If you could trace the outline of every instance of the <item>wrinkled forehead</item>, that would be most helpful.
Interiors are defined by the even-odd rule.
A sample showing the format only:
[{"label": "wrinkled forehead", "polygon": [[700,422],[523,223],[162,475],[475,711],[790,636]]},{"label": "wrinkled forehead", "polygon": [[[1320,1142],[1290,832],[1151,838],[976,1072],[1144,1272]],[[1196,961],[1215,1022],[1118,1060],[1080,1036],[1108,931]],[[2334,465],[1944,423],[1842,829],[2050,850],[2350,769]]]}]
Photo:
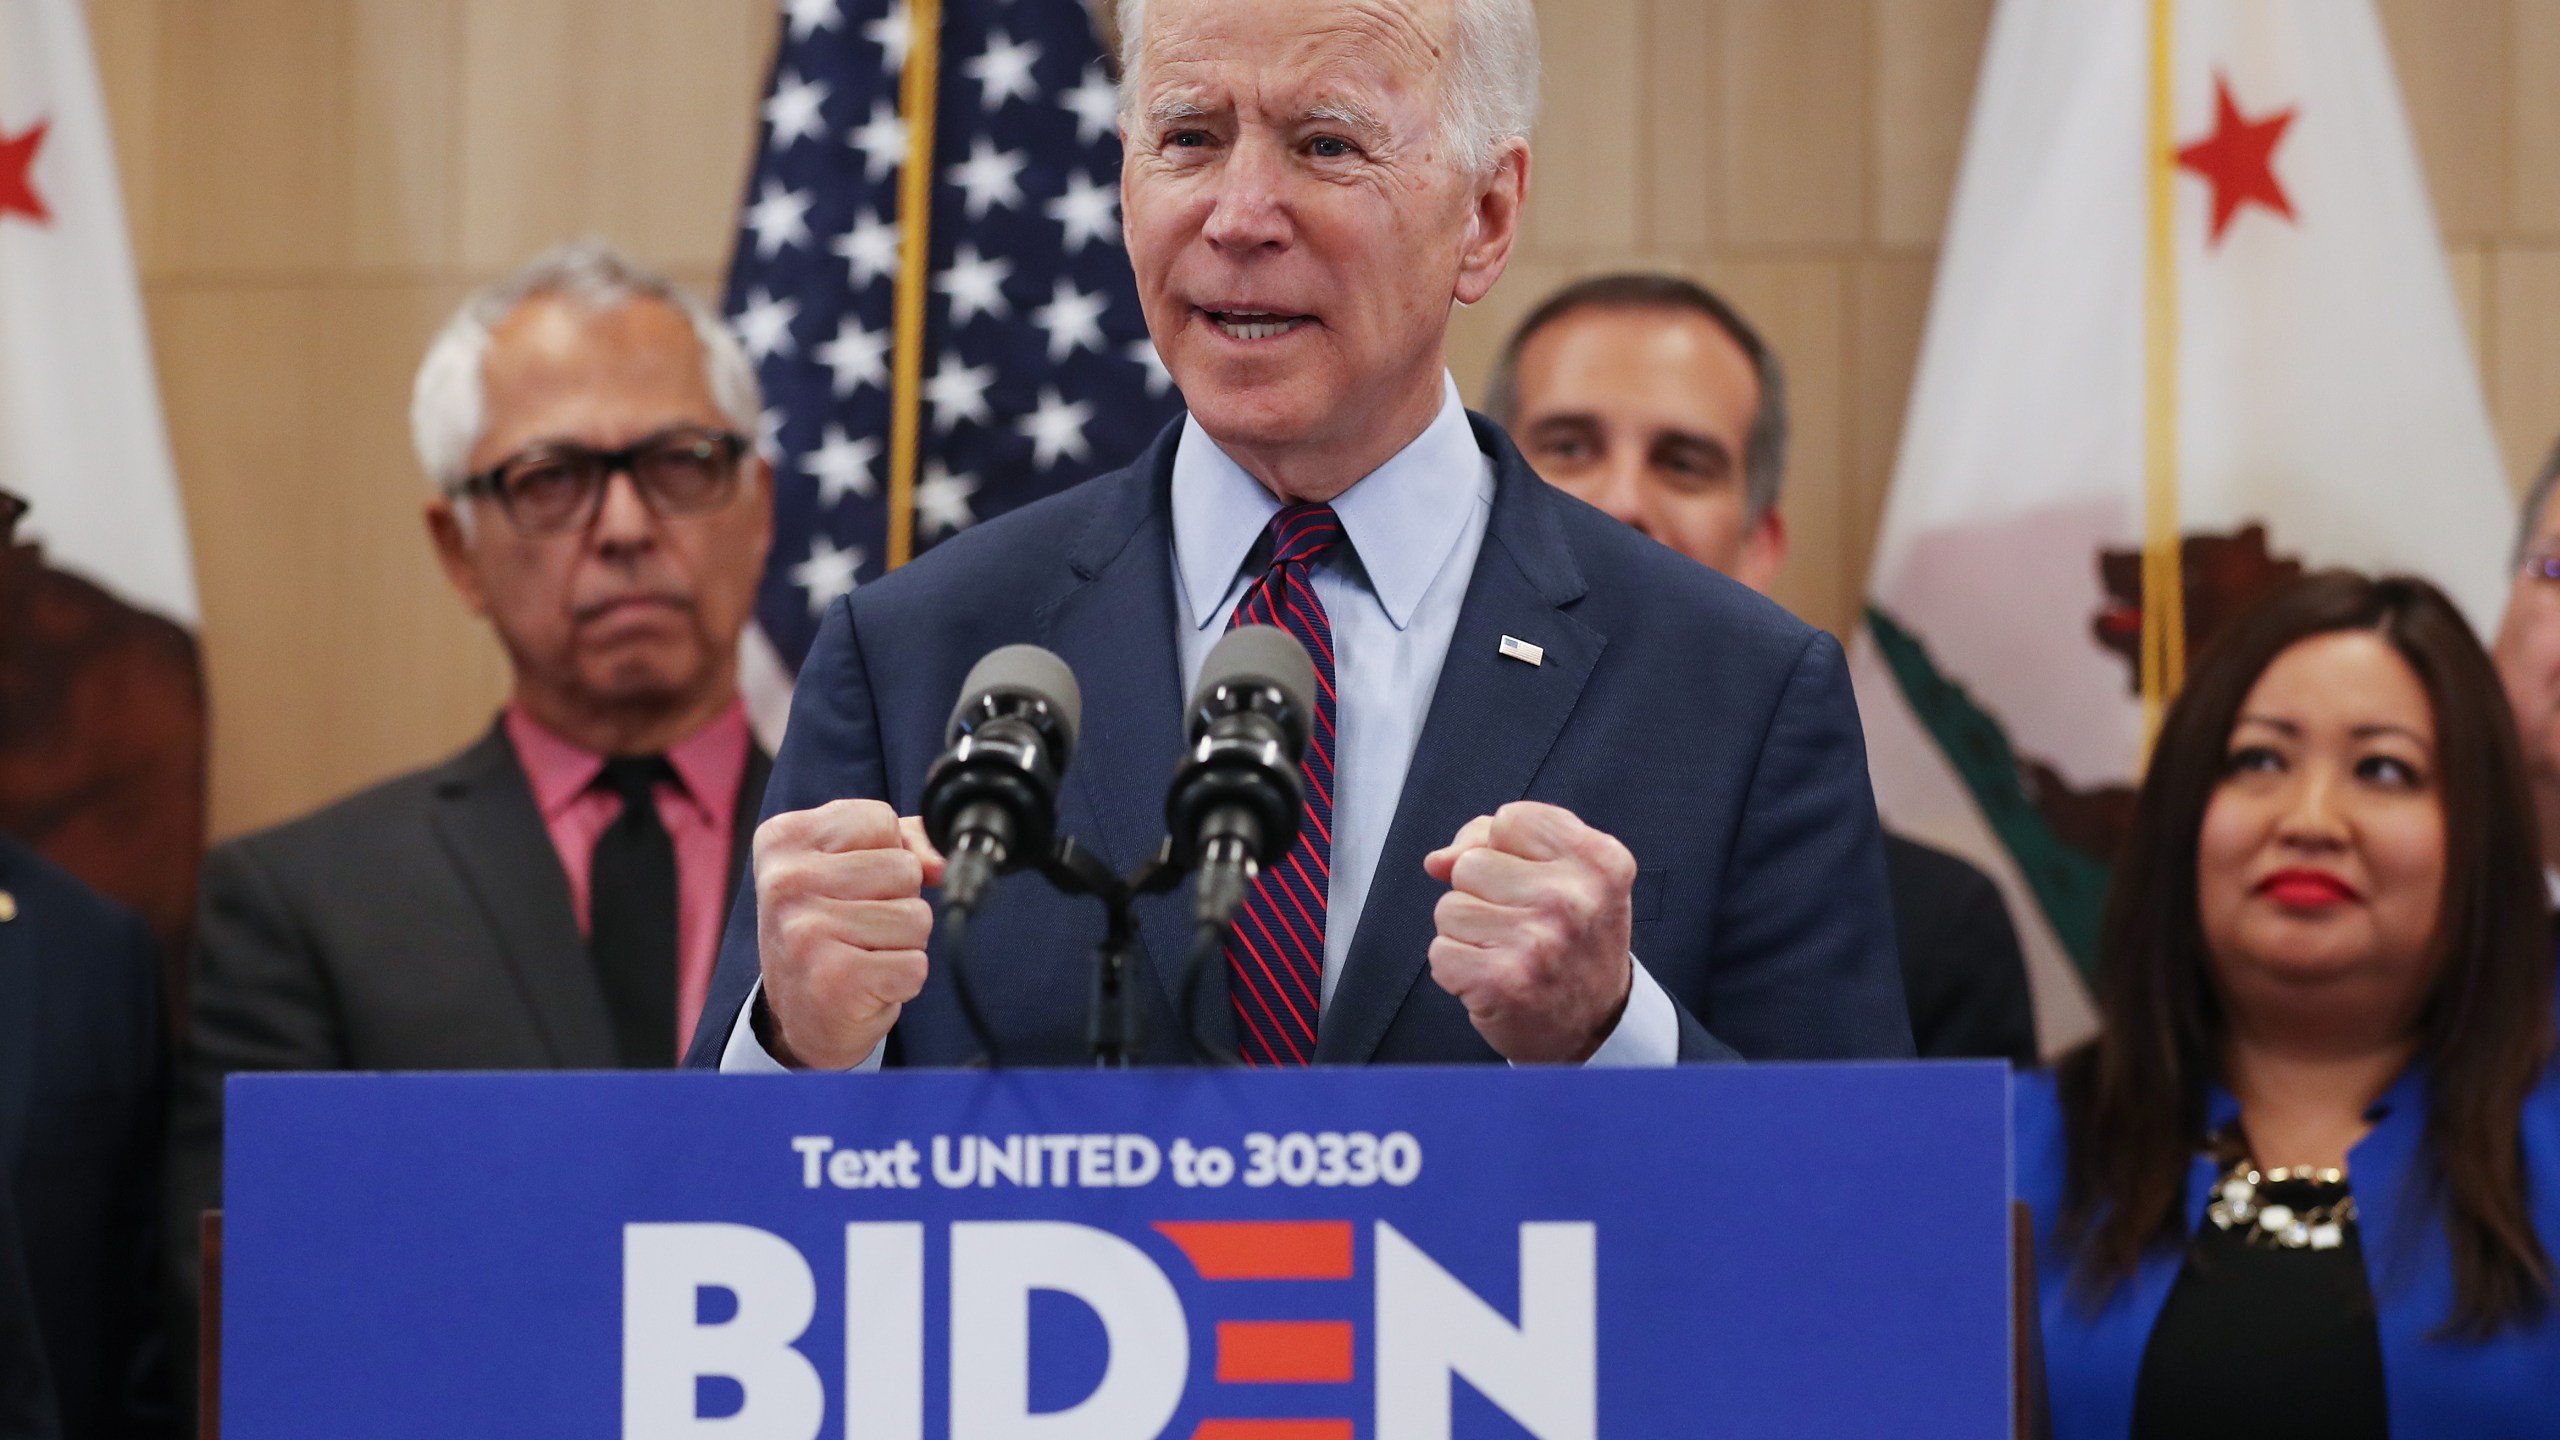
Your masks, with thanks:
[{"label": "wrinkled forehead", "polygon": [[1141,114],[1249,112],[1283,119],[1341,109],[1390,121],[1397,111],[1435,94],[1452,49],[1455,0],[1312,0],[1308,3],[1275,3],[1271,0],[1151,0],[1143,13],[1136,111]]}]

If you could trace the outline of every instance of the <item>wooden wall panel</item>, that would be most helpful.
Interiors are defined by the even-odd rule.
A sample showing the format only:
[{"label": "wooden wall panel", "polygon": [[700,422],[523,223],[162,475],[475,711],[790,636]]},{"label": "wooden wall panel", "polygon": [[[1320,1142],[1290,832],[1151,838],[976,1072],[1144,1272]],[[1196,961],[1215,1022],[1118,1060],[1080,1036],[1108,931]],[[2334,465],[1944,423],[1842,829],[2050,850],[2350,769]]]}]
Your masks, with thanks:
[{"label": "wooden wall panel", "polygon": [[150,177],[159,194],[142,250],[147,273],[271,275],[434,266],[446,259],[453,209],[453,15],[449,7],[384,0],[193,0],[162,5]]},{"label": "wooden wall panel", "polygon": [[2498,426],[2512,482],[2520,493],[2560,439],[2560,248],[2515,248],[2498,254],[2490,280],[2493,310],[2506,322],[2496,325],[2489,388],[2490,407]]},{"label": "wooden wall panel", "polygon": [[486,633],[464,613],[434,565],[419,516],[427,492],[404,443],[407,384],[425,337],[462,295],[458,284],[359,283],[172,291],[154,303],[154,329],[198,558],[214,716],[214,810],[228,830],[264,823],[455,746],[484,724],[504,688],[504,665]]},{"label": "wooden wall panel", "polygon": [[1864,583],[1895,462],[1900,434],[1924,332],[1936,260],[1925,255],[1879,257],[1861,261],[1857,267],[1849,355],[1850,431],[1844,481],[1845,539],[1842,569],[1830,579],[1844,613],[1855,614],[1864,602]]},{"label": "wooden wall panel", "polygon": [[2512,0],[2506,79],[2510,97],[2510,126],[2508,134],[2509,225],[2516,234],[2560,240],[2560,82],[2560,5],[2548,0]]},{"label": "wooden wall panel", "polygon": [[1533,245],[1547,252],[1623,252],[1639,244],[1639,194],[1646,188],[1642,134],[1643,16],[1641,0],[1550,0],[1541,6],[1543,79],[1538,151],[1553,162],[1533,167],[1527,231]]},{"label": "wooden wall panel", "polygon": [[1726,176],[1724,230],[1727,241],[1742,246],[1853,246],[1867,239],[1870,72],[1868,7],[1860,0],[1726,0],[1722,53]]},{"label": "wooden wall panel", "polygon": [[758,123],[757,102],[776,25],[770,6],[735,0],[462,0],[463,176],[461,261],[475,268],[501,269],[586,230],[603,233],[645,260],[662,265],[717,266],[725,261]]},{"label": "wooden wall panel", "polygon": [[1890,246],[1933,247],[1939,242],[1960,158],[1976,75],[1988,33],[1993,0],[1873,0],[1875,67],[1872,125],[1875,238]]},{"label": "wooden wall panel", "polygon": [[[2462,241],[2494,236],[2506,219],[2509,0],[2378,0],[2402,90],[2433,195],[2439,223],[2449,238]],[[2534,83],[2551,84],[2547,74]]]},{"label": "wooden wall panel", "polygon": [[1718,41],[1722,18],[1721,0],[1649,0],[1644,39],[1644,132],[1647,148],[1647,180],[1642,197],[1648,243],[1658,249],[1704,250],[1717,238],[1724,170],[1721,141],[1722,73]]},{"label": "wooden wall panel", "polygon": [[1789,363],[1789,399],[1793,430],[1782,505],[1790,540],[1790,561],[1773,589],[1774,597],[1811,622],[1844,633],[1854,616],[1850,589],[1841,582],[1857,540],[1850,532],[1846,491],[1850,264],[1838,260],[1746,261],[1708,267],[1696,277],[1730,298]]},{"label": "wooden wall panel", "polygon": [[[558,241],[595,230],[708,291],[724,269],[776,20],[771,0],[88,0],[197,547],[216,717],[215,826],[223,834],[283,816],[447,750],[478,729],[505,686],[497,648],[450,596],[421,537],[403,414],[410,374],[429,333],[467,287]],[[1471,398],[1508,326],[1554,286],[1599,268],[1670,268],[1728,290],[1785,349],[1796,393],[1796,444],[1787,500],[1796,543],[1781,593],[1819,623],[1845,626],[1855,614],[1897,438],[1992,0],[1538,0],[1549,73],[1529,229],[1502,285],[1452,322],[1450,363]],[[2527,475],[2560,432],[2560,85],[2560,0],[2380,0],[2511,473]]]}]

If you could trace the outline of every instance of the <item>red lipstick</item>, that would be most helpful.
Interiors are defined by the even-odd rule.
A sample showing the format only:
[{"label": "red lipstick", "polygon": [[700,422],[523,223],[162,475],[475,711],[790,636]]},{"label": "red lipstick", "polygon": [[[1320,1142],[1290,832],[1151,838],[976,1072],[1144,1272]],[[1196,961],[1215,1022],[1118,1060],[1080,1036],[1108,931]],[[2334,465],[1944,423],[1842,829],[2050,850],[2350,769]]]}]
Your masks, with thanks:
[{"label": "red lipstick", "polygon": [[2314,910],[2352,902],[2360,898],[2358,892],[2344,880],[2325,871],[2308,868],[2288,868],[2274,873],[2258,884],[2257,891],[2289,909]]}]

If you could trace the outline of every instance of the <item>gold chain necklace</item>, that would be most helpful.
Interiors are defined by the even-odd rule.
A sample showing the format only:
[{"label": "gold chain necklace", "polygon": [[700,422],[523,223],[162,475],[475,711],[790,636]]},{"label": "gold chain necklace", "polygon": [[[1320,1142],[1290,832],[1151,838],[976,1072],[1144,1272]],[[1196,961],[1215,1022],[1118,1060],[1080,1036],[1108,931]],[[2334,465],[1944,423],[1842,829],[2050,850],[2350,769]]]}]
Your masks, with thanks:
[{"label": "gold chain necklace", "polygon": [[2296,1182],[2335,1187],[2345,1184],[2345,1171],[2331,1167],[2278,1167],[2262,1171],[2245,1156],[2228,1168],[2217,1184],[2206,1215],[2218,1229],[2239,1230],[2245,1243],[2268,1248],[2325,1250],[2339,1247],[2358,1214],[2352,1193],[2331,1202],[2302,1209],[2262,1200],[2260,1187]]}]

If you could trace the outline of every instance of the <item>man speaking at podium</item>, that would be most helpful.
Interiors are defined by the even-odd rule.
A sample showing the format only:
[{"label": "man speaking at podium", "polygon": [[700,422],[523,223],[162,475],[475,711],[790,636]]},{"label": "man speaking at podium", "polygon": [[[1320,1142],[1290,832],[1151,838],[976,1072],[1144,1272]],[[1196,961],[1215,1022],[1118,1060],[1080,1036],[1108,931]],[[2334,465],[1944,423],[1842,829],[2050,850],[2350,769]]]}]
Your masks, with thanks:
[{"label": "man speaking at podium", "polygon": [[[1307,753],[1308,799],[1296,849],[1258,876],[1207,984],[1207,1022],[1251,1064],[1489,1061],[1587,1063],[1903,1056],[1911,1051],[1862,739],[1838,644],[1757,595],[1542,484],[1497,426],[1463,411],[1442,357],[1451,303],[1481,300],[1504,270],[1526,200],[1538,62],[1531,0],[1122,0],[1125,233],[1151,336],[1191,411],[1130,467],[951,538],[915,564],[836,602],[807,660],[755,844],[755,885],[736,908],[690,1063],[733,1069],[963,1064],[978,1058],[923,893],[941,867],[911,820],[966,671],[991,648],[1038,643],[1065,658],[1090,698],[1057,805],[1057,827],[1123,870],[1157,848],[1191,683],[1238,608],[1281,621],[1333,673]],[[1083,1061],[1100,908],[1024,873],[1005,882],[970,923],[969,965],[992,1045],[1005,1064]],[[1193,1052],[1177,1018],[1190,907],[1169,895],[1141,910],[1146,1058],[1175,1063]]]}]

